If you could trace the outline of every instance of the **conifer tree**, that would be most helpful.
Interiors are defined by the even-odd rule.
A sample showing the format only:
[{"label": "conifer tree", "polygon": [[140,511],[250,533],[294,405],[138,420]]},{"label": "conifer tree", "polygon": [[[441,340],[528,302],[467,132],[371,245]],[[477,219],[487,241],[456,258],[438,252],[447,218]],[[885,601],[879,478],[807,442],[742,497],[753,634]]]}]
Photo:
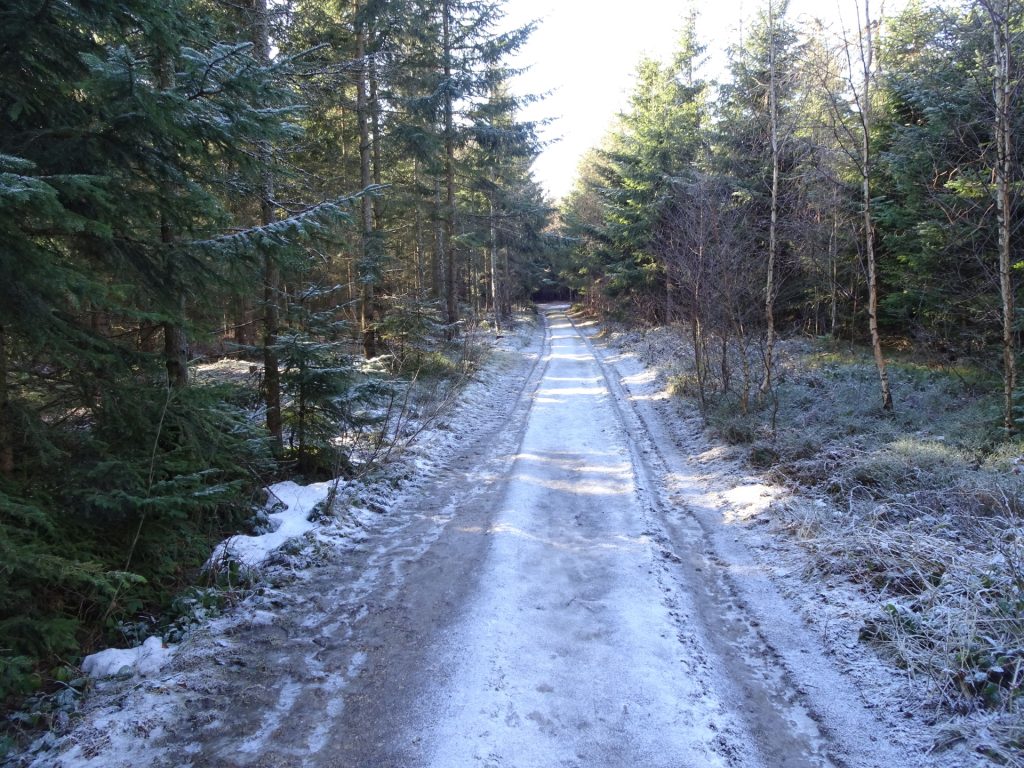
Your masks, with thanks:
[{"label": "conifer tree", "polygon": [[494,76],[489,97],[478,104],[471,114],[473,122],[472,144],[467,148],[466,172],[472,176],[469,181],[470,188],[479,192],[485,201],[486,209],[480,212],[477,221],[487,223],[479,239],[486,244],[486,262],[483,266],[492,313],[497,327],[511,317],[511,275],[499,256],[502,243],[516,242],[523,233],[531,209],[543,211],[546,207],[541,198],[524,199],[519,193],[527,189],[528,168],[536,154],[538,145],[534,124],[518,120],[518,113],[524,100],[511,93],[504,73],[496,72]]},{"label": "conifer tree", "polygon": [[141,2],[12,5],[0,30],[0,109],[0,228],[6,244],[0,252],[0,439],[0,554],[7,565],[0,595],[0,698],[29,679],[21,674],[45,653],[73,658],[79,643],[125,612],[127,600],[137,605],[170,591],[184,569],[204,560],[205,535],[235,524],[265,460],[262,435],[213,387],[187,388],[186,309],[189,329],[199,338],[219,327],[220,310],[232,296],[254,284],[265,255],[301,251],[304,243],[325,238],[346,215],[342,200],[302,207],[279,220],[253,226],[252,205],[265,165],[252,149],[292,132],[286,90],[267,61],[256,64],[249,27],[238,16],[183,2]]},{"label": "conifer tree", "polygon": [[796,101],[796,69],[799,52],[796,32],[786,19],[787,3],[769,0],[744,37],[742,45],[730,51],[731,81],[723,87],[715,166],[730,179],[746,209],[744,225],[765,278],[762,293],[763,321],[752,320],[763,329],[762,357],[764,370],[760,387],[762,394],[771,390],[779,287],[783,276],[782,261],[789,258],[793,249],[789,242],[795,229],[799,197],[793,176],[798,159],[794,144]]},{"label": "conifer tree", "polygon": [[599,268],[606,278],[604,289],[613,295],[629,296],[641,304],[641,311],[649,317],[663,315],[665,319],[673,318],[674,264],[658,251],[659,227],[668,208],[673,186],[681,180],[693,178],[705,151],[705,82],[697,75],[703,50],[695,35],[696,17],[689,15],[673,60],[668,66],[651,60],[642,61],[637,70],[637,82],[628,111],[619,116],[616,127],[601,150],[594,168],[596,191],[604,201],[604,222],[592,232],[597,246],[594,256],[602,263]]},{"label": "conifer tree", "polygon": [[[282,455],[283,427],[281,411],[281,387],[277,346],[280,320],[280,273],[276,254],[269,252],[264,255],[263,282],[263,383],[266,413],[266,424],[276,455]],[[276,202],[274,198],[274,180],[272,162],[272,146],[269,139],[263,138],[257,140],[259,224],[267,228],[277,222]],[[250,32],[253,45],[253,57],[263,72],[270,68],[271,30],[267,0],[251,0]]]},{"label": "conifer tree", "polygon": [[505,32],[499,31],[503,15],[502,4],[494,0],[415,0],[412,10],[422,22],[408,40],[407,70],[402,103],[409,124],[402,133],[411,150],[422,158],[424,168],[433,178],[434,216],[439,225],[435,268],[439,275],[445,320],[451,333],[455,332],[459,318],[461,252],[457,236],[459,229],[459,193],[472,185],[472,173],[464,165],[464,150],[473,138],[472,112],[489,97],[492,87],[511,73],[507,60],[526,40],[532,29],[531,25]]}]

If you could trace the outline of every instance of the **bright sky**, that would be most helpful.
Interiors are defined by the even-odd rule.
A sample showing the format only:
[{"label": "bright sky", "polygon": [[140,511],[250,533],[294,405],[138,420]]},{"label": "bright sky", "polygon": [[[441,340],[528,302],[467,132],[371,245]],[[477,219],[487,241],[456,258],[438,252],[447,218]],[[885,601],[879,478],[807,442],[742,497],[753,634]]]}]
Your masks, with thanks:
[{"label": "bright sky", "polygon": [[[541,23],[515,65],[531,67],[516,88],[521,93],[553,92],[543,103],[531,107],[524,115],[525,119],[554,118],[554,122],[541,133],[544,140],[554,142],[544,150],[534,165],[535,176],[553,198],[558,199],[570,190],[580,157],[588,149],[598,144],[611,124],[614,115],[625,106],[636,65],[644,54],[665,61],[676,45],[689,4],[684,0],[505,0],[509,26],[540,18]],[[720,61],[725,47],[738,38],[740,19],[752,17],[765,0],[707,0],[699,3],[698,34],[713,62]],[[856,18],[855,0],[790,0],[789,19],[827,15],[833,19],[838,17],[837,3],[842,5],[842,15],[849,25]],[[900,0],[889,0],[887,11],[891,12]]]}]

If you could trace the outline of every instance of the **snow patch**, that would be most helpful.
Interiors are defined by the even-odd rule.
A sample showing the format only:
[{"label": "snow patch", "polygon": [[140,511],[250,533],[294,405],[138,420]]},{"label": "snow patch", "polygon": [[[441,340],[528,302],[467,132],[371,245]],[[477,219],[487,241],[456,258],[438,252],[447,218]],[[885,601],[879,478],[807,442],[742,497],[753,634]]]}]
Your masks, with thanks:
[{"label": "snow patch", "polygon": [[331,480],[304,486],[292,481],[286,481],[267,487],[272,500],[267,505],[268,509],[278,509],[268,515],[272,531],[259,535],[236,535],[224,541],[215,548],[205,567],[210,568],[227,559],[235,561],[248,568],[260,568],[271,554],[289,541],[302,536],[316,527],[316,523],[309,519],[310,512],[340,486],[340,480]]},{"label": "snow patch", "polygon": [[763,483],[755,482],[737,486],[719,494],[725,503],[723,516],[724,522],[728,524],[746,522],[768,511],[773,500],[781,495],[780,489]]},{"label": "snow patch", "polygon": [[94,678],[103,678],[124,673],[134,676],[147,677],[157,675],[171,659],[177,646],[165,646],[161,638],[156,636],[151,636],[140,646],[128,649],[107,649],[86,657],[82,663],[82,670],[88,675]]},{"label": "snow patch", "polygon": [[[416,507],[422,487],[450,466],[471,436],[496,427],[504,413],[494,405],[515,397],[522,385],[519,376],[541,357],[536,323],[528,319],[490,347],[486,361],[448,405],[442,419],[432,412],[417,440],[393,455],[385,474],[338,484],[338,505],[346,514],[320,526],[308,520],[310,511],[330,494],[330,482],[305,486],[283,482],[268,488],[272,503],[267,505],[271,533],[258,536],[236,536],[221,543],[207,563],[209,568],[228,555],[260,569],[262,586],[232,611],[207,621],[178,647],[164,650],[173,654],[173,666],[161,676],[135,681],[115,677],[91,690],[71,730],[47,734],[5,766],[21,768],[133,768],[144,765],[185,767],[202,763],[208,740],[225,728],[226,715],[205,702],[220,702],[225,685],[242,687],[240,680],[281,681],[279,697],[249,727],[228,735],[239,765],[255,759],[273,743],[276,728],[305,694],[324,697],[323,721],[309,731],[305,750],[326,744],[336,717],[344,711],[348,687],[366,663],[367,655],[359,650],[345,669],[325,671],[310,656],[304,676],[314,688],[303,690],[286,671],[257,675],[235,664],[236,658],[246,659],[247,633],[264,626],[296,626],[347,642],[353,625],[363,621],[372,608],[365,600],[403,560],[415,558],[429,546],[455,511],[447,508],[436,515],[410,515],[405,512]],[[329,620],[325,600],[301,598],[311,571],[303,562],[285,564],[270,555],[293,537],[301,537],[306,550],[323,547],[333,553],[372,547],[376,550],[365,570],[357,572],[338,562],[339,593],[354,612]],[[411,538],[410,526],[425,518],[435,523],[425,538]],[[381,599],[393,600],[395,585]],[[248,694],[241,694],[237,705],[244,707]],[[138,654],[138,648],[118,653]],[[127,666],[118,663],[115,674]]]}]

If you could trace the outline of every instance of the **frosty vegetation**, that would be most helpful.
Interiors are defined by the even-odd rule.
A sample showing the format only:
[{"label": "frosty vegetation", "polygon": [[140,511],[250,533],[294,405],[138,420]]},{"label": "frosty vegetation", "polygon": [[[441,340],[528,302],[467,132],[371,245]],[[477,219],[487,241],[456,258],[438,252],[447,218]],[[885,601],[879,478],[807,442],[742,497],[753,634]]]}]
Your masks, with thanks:
[{"label": "frosty vegetation", "polygon": [[728,55],[728,75],[716,83],[701,68],[705,50],[692,17],[670,62],[642,61],[631,101],[601,146],[588,155],[562,211],[562,224],[578,241],[565,254],[567,279],[591,314],[654,328],[631,340],[647,348],[678,396],[691,400],[720,438],[744,451],[753,467],[798,493],[775,510],[814,556],[807,575],[814,580],[846,579],[869,595],[875,609],[860,637],[913,677],[922,698],[939,713],[991,713],[994,725],[979,748],[997,762],[1017,761],[1022,743],[1019,702],[1024,675],[1022,548],[1024,391],[1020,387],[1020,189],[1022,136],[1020,74],[1024,53],[1024,19],[1019,2],[979,1],[911,4],[899,16],[883,17],[874,4],[850,2],[844,28],[788,17],[785,3],[765,2]]},{"label": "frosty vegetation", "polygon": [[[789,340],[779,343],[775,393],[740,412],[737,394],[712,377],[714,396],[706,401],[704,417],[714,436],[737,449],[750,465],[787,491],[772,502],[770,516],[809,552],[804,577],[819,585],[854,584],[872,607],[861,623],[860,638],[909,675],[917,692],[917,704],[946,725],[936,751],[971,738],[1002,764],[1013,764],[1022,739],[1020,699],[1024,678],[1024,581],[1024,450],[1018,441],[1004,442],[991,426],[995,404],[969,369],[946,367],[908,352],[892,355],[889,375],[909,405],[892,416],[881,412],[872,395],[877,382],[866,350],[832,342]],[[666,387],[700,407],[688,330],[677,326],[614,335],[615,343],[635,351],[660,374]]]},{"label": "frosty vegetation", "polygon": [[679,46],[669,61],[641,61],[631,101],[604,141],[584,158],[574,191],[556,208],[530,174],[540,146],[507,62],[533,28],[504,29],[501,0],[402,0],[228,4],[138,0],[10,1],[0,24],[0,538],[0,699],[7,714],[0,753],[51,726],[62,728],[88,685],[82,659],[109,646],[173,643],[251,594],[253,566],[294,533],[313,538],[314,519],[346,508],[348,490],[390,484],[385,467],[441,415],[479,363],[481,334],[497,339],[531,300],[563,299],[622,332],[712,430],[766,478],[792,491],[774,503],[775,520],[805,549],[807,583],[854,590],[871,604],[859,641],[905,672],[935,718],[953,719],[950,743],[981,723],[986,736],[977,748],[998,764],[1021,764],[1024,673],[1024,394],[1018,373],[1021,360],[1024,5],[1014,0],[912,2],[898,17],[879,17],[855,2],[844,29],[789,18],[784,2],[760,2],[718,83],[707,75],[694,12],[682,16]]}]

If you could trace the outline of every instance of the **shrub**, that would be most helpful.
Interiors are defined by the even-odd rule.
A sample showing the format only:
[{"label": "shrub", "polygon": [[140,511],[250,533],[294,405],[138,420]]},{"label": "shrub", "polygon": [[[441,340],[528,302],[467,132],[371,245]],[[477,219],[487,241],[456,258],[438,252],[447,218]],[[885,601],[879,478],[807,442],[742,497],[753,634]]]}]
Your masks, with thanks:
[{"label": "shrub", "polygon": [[142,612],[158,616],[184,584],[189,582],[224,532],[237,530],[250,511],[253,494],[270,465],[264,435],[244,410],[232,404],[235,393],[213,385],[167,391],[134,381],[109,386],[88,420],[78,430],[51,430],[52,456],[41,455],[0,486],[0,678],[0,699],[4,700],[53,681],[51,669],[75,660],[99,644],[122,640],[118,631]]}]

